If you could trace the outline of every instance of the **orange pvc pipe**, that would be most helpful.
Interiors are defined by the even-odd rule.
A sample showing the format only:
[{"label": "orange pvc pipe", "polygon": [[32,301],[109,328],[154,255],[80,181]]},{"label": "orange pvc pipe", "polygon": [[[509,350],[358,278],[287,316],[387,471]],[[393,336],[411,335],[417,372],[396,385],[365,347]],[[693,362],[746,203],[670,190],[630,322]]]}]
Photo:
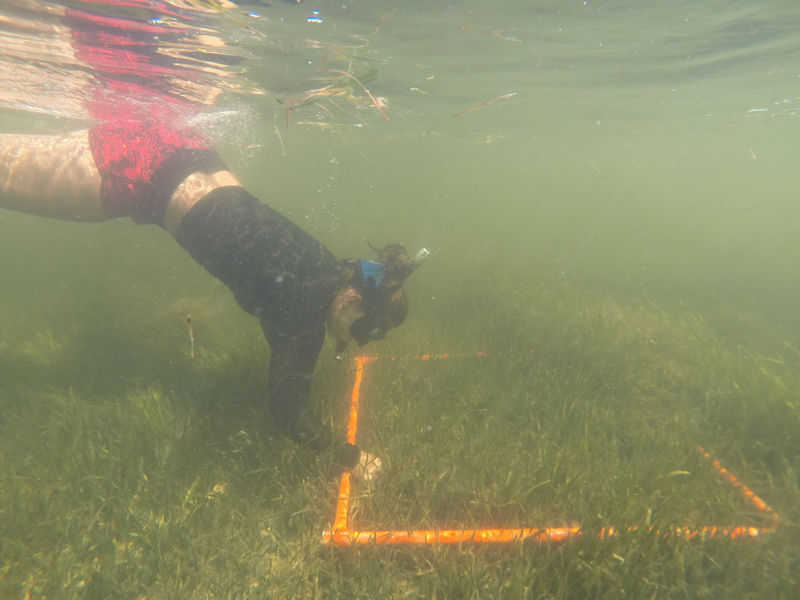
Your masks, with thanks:
[{"label": "orange pvc pipe", "polygon": [[355,361],[356,369],[354,382],[351,394],[351,399],[346,439],[348,443],[356,445],[356,439],[358,420],[360,389],[365,365],[375,360],[375,357],[361,356],[356,356]]},{"label": "orange pvc pipe", "polygon": [[348,528],[349,514],[349,506],[351,487],[351,474],[348,472],[344,472],[341,477],[333,527],[334,530],[344,530]]},{"label": "orange pvc pipe", "polygon": [[[440,530],[359,530],[349,528],[349,508],[351,493],[351,472],[344,472],[341,477],[333,526],[323,532],[322,540],[326,545],[347,546],[382,545],[412,545],[494,543],[518,542],[528,540],[540,542],[558,542],[582,536],[580,527],[503,528]],[[712,465],[760,511],[772,517],[773,528],[742,526],[703,526],[695,528],[682,527],[660,530],[650,527],[645,529],[651,533],[665,537],[673,536],[688,539],[699,538],[756,538],[773,531],[779,524],[778,514],[707,452],[703,447],[698,446],[699,453],[712,461]],[[365,366],[378,357],[359,356],[354,359],[356,368],[351,397],[347,433],[347,441],[352,444],[356,443],[361,384],[363,380]],[[448,358],[455,355],[441,354],[424,354],[410,359],[427,360]],[[598,533],[598,537],[607,538],[619,535],[619,530],[607,526]],[[485,357],[486,353],[477,353],[469,356]],[[629,527],[624,531],[637,531],[639,527]],[[400,360],[393,356],[391,360]]]},{"label": "orange pvc pipe", "polygon": [[[560,542],[579,537],[584,534],[578,526],[568,528],[520,528],[498,529],[432,530],[379,530],[373,531],[340,529],[326,530],[323,534],[323,541],[326,545],[347,546],[386,545],[442,545],[484,543],[503,543],[529,541],[542,542]],[[757,538],[774,530],[745,526],[727,527],[703,526],[698,528],[682,527],[664,530],[649,528],[645,530],[661,537],[678,537],[687,539],[702,538],[728,538],[732,539],[747,538]],[[604,528],[597,534],[598,538],[609,538],[618,536],[621,532],[614,528]],[[636,531],[636,526],[624,530],[629,532]]]},{"label": "orange pvc pipe", "polygon": [[724,478],[741,491],[745,498],[753,504],[757,510],[770,516],[773,522],[773,527],[777,527],[780,522],[779,515],[764,501],[745,485],[739,481],[739,479],[727,470],[717,459],[713,458],[702,446],[698,446],[698,451],[705,457],[711,460],[712,466],[723,475]]},{"label": "orange pvc pipe", "polygon": [[441,544],[488,543],[505,543],[530,539],[538,541],[562,541],[580,535],[580,528],[543,528],[527,529],[523,528],[505,529],[424,530],[369,531],[341,530],[326,531],[323,535],[323,542],[327,544],[333,543],[338,546],[391,545],[419,544],[424,545]]},{"label": "orange pvc pipe", "polygon": [[[348,443],[355,445],[357,433],[360,389],[365,365],[376,358],[358,355],[355,359],[356,371],[352,389],[346,439]],[[349,507],[351,491],[351,472],[345,471],[341,476],[333,526],[335,531],[348,529]]]}]

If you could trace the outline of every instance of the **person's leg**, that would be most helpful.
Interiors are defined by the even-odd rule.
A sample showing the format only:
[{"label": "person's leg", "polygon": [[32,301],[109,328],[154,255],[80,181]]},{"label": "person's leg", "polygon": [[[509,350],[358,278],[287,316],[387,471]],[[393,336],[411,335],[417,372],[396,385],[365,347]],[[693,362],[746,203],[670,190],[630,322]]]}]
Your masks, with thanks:
[{"label": "person's leg", "polygon": [[106,220],[101,201],[101,178],[90,148],[86,131],[54,136],[42,135],[0,134],[0,207],[38,215],[67,220],[94,222]]},{"label": "person's leg", "polygon": [[[142,223],[158,223],[174,234],[182,218],[200,199],[219,187],[241,186],[238,179],[226,168],[212,150],[182,149],[182,138],[163,140],[162,136],[172,133],[168,129],[154,134],[155,128],[149,126],[107,136],[102,128],[57,136],[41,135],[0,134],[0,208],[66,220],[97,222],[126,215]],[[141,149],[136,145],[143,140],[147,141]],[[103,165],[103,175],[98,167],[98,160]],[[141,135],[142,130],[150,136]]]}]

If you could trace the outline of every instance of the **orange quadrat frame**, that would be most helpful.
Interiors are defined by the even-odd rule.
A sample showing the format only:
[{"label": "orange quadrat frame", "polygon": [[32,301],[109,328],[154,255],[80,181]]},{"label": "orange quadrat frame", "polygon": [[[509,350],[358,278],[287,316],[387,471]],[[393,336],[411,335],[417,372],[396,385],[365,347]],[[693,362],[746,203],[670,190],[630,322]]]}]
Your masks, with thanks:
[{"label": "orange quadrat frame", "polygon": [[[324,544],[340,546],[389,545],[471,544],[486,543],[503,543],[524,541],[557,542],[580,537],[583,533],[580,527],[528,527],[476,529],[378,530],[359,529],[350,522],[350,508],[353,501],[351,472],[344,472],[340,477],[333,524],[323,531],[322,540]],[[737,539],[756,538],[775,531],[780,523],[778,514],[701,446],[697,446],[698,452],[709,461],[727,482],[740,492],[757,511],[770,519],[771,525],[767,527],[757,527],[744,525],[724,526],[709,525],[692,528],[678,527],[667,529],[628,527],[625,531],[643,529],[656,535],[688,538],[720,538]],[[354,380],[350,398],[349,418],[347,428],[347,441],[352,444],[356,443],[362,381],[368,364],[379,359],[373,356],[356,356]],[[621,530],[604,526],[597,535],[602,539],[619,535]],[[424,354],[410,359],[429,360],[452,358],[456,356],[445,354]],[[476,353],[469,356],[481,358],[486,357],[486,353]]]}]

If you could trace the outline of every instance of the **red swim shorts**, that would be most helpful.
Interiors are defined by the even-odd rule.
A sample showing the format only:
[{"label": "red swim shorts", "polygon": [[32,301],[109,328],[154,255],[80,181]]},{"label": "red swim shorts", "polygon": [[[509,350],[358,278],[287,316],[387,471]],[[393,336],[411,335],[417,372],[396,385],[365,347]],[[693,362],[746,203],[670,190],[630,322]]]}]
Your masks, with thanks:
[{"label": "red swim shorts", "polygon": [[179,132],[159,122],[123,121],[103,123],[89,130],[89,143],[96,164],[101,175],[101,198],[105,214],[109,218],[129,216],[139,223],[163,224],[164,211],[174,190],[189,175],[196,172],[210,173],[226,169],[218,155],[201,135],[191,132]]}]

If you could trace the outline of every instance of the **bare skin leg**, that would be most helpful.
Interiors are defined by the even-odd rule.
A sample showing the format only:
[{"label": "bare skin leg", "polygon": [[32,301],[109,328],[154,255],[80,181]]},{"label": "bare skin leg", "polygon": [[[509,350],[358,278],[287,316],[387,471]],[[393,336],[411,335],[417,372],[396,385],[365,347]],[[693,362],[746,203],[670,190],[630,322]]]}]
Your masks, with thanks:
[{"label": "bare skin leg", "polygon": [[[100,193],[101,178],[90,149],[86,130],[60,136],[0,134],[0,207],[57,219],[87,222],[98,222],[108,220],[103,211]],[[166,209],[165,227],[173,235],[184,215],[204,196],[218,187],[229,186],[241,186],[238,180],[230,171],[224,170],[210,174],[198,172],[190,175],[175,190]]]},{"label": "bare skin leg", "polygon": [[100,190],[101,178],[90,150],[86,131],[59,136],[0,134],[0,207],[38,215],[67,220],[94,222],[105,220],[100,200]]}]

